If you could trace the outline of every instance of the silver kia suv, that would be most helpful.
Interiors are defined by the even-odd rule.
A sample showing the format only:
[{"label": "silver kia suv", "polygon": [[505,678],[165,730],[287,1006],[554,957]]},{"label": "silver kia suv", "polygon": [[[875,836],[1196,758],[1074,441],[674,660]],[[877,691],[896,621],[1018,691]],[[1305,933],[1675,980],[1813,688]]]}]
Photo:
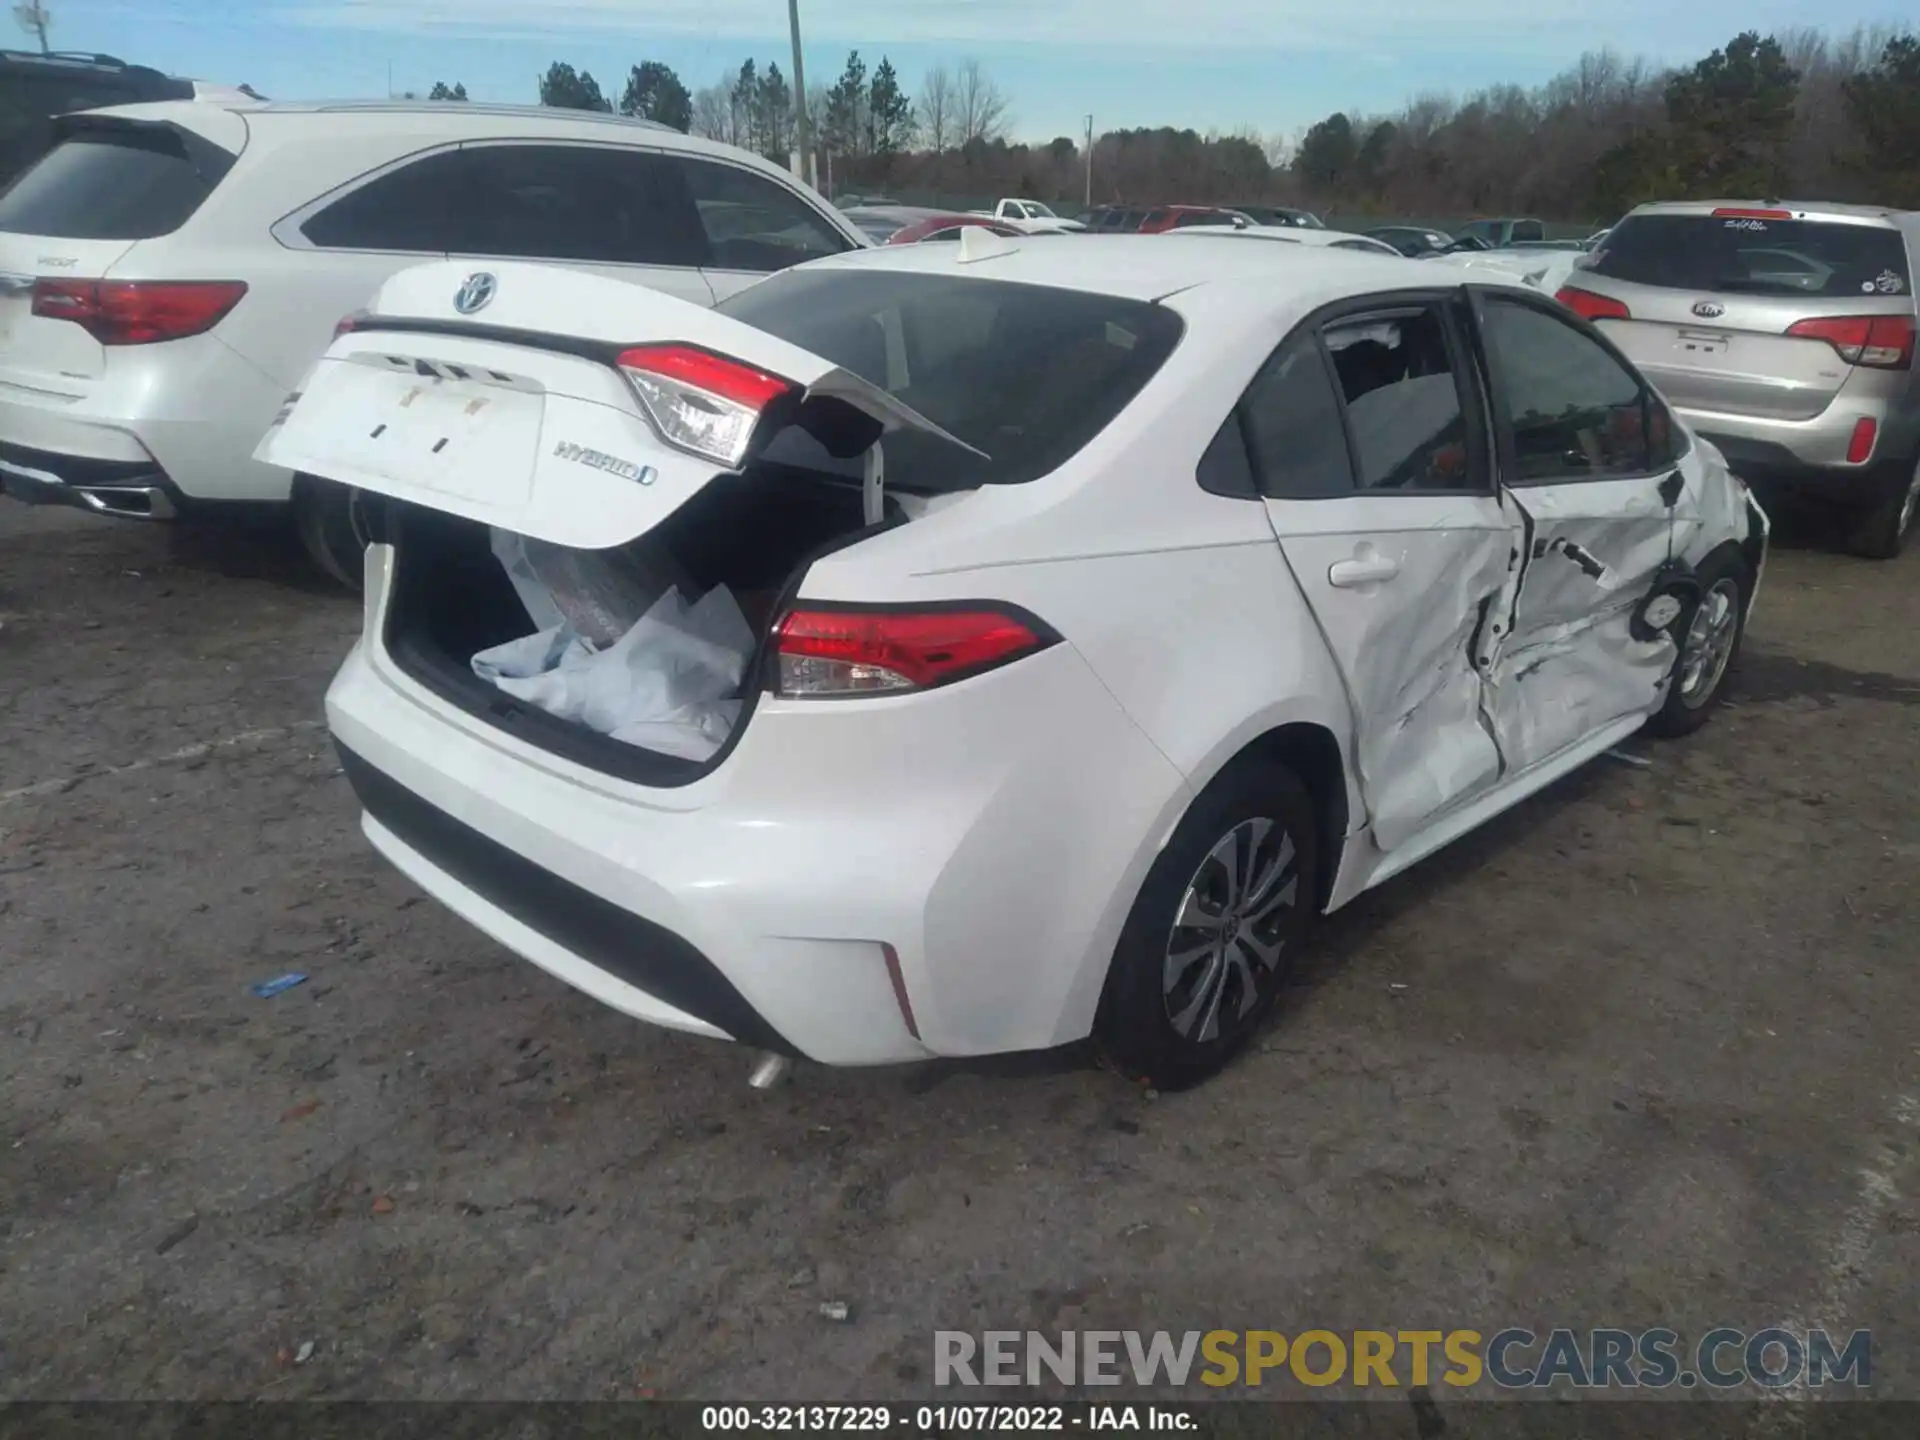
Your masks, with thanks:
[{"label": "silver kia suv", "polygon": [[1916,375],[1915,257],[1920,254],[1920,214],[1867,206],[1764,201],[1643,204],[1623,219],[1576,269],[1559,298],[1600,327],[1763,498],[1793,493],[1817,497],[1851,511],[1851,546],[1858,554],[1887,559],[1899,554],[1920,505],[1920,376]]}]

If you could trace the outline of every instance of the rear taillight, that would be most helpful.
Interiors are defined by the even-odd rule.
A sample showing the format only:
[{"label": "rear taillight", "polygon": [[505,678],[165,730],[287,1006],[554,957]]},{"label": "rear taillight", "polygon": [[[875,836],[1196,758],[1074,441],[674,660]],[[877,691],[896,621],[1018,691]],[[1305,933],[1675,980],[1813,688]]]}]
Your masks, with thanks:
[{"label": "rear taillight", "polygon": [[1849,364],[1882,369],[1906,369],[1911,367],[1915,353],[1916,319],[1908,315],[1877,315],[1872,316],[1824,317],[1802,320],[1789,327],[1787,335],[1825,341]]},{"label": "rear taillight", "polygon": [[1046,648],[1058,638],[1036,619],[989,606],[965,606],[950,608],[802,608],[789,611],[775,627],[774,642],[779,664],[778,691],[785,696],[806,697],[899,693],[930,688],[986,671]]},{"label": "rear taillight", "polygon": [[615,362],[632,385],[655,431],[665,443],[732,468],[744,461],[761,416],[773,402],[797,389],[793,383],[740,361],[691,346],[670,344],[633,347],[622,352]]},{"label": "rear taillight", "polygon": [[1711,218],[1727,218],[1769,220],[1790,220],[1794,218],[1792,212],[1786,209],[1768,208],[1720,207],[1711,211]]},{"label": "rear taillight", "polygon": [[204,333],[220,322],[248,291],[243,282],[180,282],[38,279],[33,286],[33,314],[37,317],[75,322],[106,346],[140,345],[181,339]]},{"label": "rear taillight", "polygon": [[1600,295],[1577,287],[1567,286],[1559,290],[1556,297],[1559,302],[1575,313],[1590,320],[1613,319],[1631,319],[1629,308],[1623,303],[1611,297]]}]

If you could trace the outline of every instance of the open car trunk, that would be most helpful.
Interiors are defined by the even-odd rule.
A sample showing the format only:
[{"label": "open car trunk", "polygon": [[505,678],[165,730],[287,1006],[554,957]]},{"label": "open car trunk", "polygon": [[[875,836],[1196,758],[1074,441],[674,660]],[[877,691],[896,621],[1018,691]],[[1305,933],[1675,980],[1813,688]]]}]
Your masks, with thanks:
[{"label": "open car trunk", "polygon": [[[768,632],[813,558],[905,519],[895,502],[878,528],[865,522],[861,480],[765,462],[713,482],[650,533],[607,551],[549,549],[547,571],[612,577],[635,573],[668,579],[686,601],[708,598],[738,608],[749,644],[729,699],[739,702],[711,754],[674,753],[600,731],[509,693],[477,671],[473,658],[534,633],[541,627],[498,554],[502,543],[521,538],[417,503],[388,502],[375,523],[396,554],[384,641],[393,661],[412,678],[469,713],[572,761],[646,785],[686,784],[719,763],[745,728],[765,683]],[[561,594],[559,600],[593,607],[596,594]],[[658,599],[643,584],[641,606]]]}]

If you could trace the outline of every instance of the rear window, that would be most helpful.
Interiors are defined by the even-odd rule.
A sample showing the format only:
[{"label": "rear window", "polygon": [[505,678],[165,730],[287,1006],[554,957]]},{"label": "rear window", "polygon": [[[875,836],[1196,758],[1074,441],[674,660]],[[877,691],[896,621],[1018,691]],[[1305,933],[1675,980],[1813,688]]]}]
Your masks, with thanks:
[{"label": "rear window", "polygon": [[931,436],[899,431],[886,440],[887,485],[921,493],[1031,480],[1056,469],[1098,434],[1132,401],[1176,346],[1183,326],[1173,311],[1148,303],[1049,287],[940,275],[887,273],[864,270],[798,270],[774,276],[720,303],[718,310],[816,354],[884,389],[989,458],[983,461]]},{"label": "rear window", "polygon": [[168,234],[182,226],[212,191],[225,169],[197,163],[178,134],[157,128],[119,132],[94,131],[62,141],[0,194],[0,231],[72,239],[137,240]]},{"label": "rear window", "polygon": [[1826,298],[1867,295],[1896,296],[1911,293],[1911,275],[1901,235],[1892,228],[1808,220],[1775,220],[1744,216],[1652,214],[1630,217],[1614,228],[1586,264],[1592,273],[1632,283],[1703,292],[1812,296]]}]

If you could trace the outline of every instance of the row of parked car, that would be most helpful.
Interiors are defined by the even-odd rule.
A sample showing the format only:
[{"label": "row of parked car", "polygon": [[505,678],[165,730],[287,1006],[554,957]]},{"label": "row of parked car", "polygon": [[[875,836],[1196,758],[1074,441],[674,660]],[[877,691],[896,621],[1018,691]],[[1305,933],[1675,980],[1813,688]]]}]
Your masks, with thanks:
[{"label": "row of parked car", "polygon": [[50,151],[0,195],[0,482],[16,498],[152,517],[230,503],[292,503],[317,557],[366,589],[363,632],[327,693],[328,721],[373,844],[438,900],[537,965],[635,1018],[785,1056],[856,1065],[1039,1048],[1094,1035],[1123,1070],[1161,1086],[1192,1084],[1227,1063],[1271,1012],[1317,920],[1642,728],[1680,736],[1704,724],[1725,692],[1767,557],[1768,517],[1741,477],[1773,448],[1833,485],[1856,484],[1880,554],[1899,548],[1920,489],[1913,379],[1916,216],[1860,208],[1713,204],[1642,207],[1558,280],[1464,254],[1416,261],[1323,226],[1179,226],[1166,235],[1042,235],[989,215],[942,243],[875,244],[846,213],[758,158],[647,124],[556,110],[395,103],[321,105],[196,96],[63,116]]}]

